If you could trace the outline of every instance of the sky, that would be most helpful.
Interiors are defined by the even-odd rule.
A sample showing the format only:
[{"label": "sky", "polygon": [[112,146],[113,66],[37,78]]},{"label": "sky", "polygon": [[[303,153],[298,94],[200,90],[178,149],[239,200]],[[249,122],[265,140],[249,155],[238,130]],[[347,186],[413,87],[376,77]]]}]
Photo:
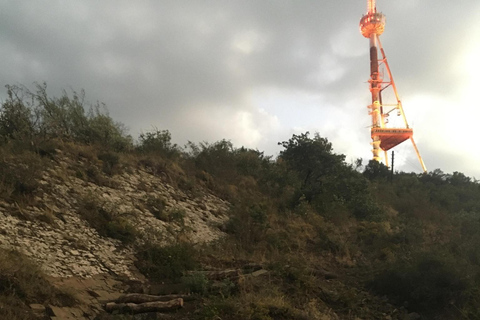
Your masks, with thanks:
[{"label": "sky", "polygon": [[[155,129],[170,131],[175,143],[229,140],[237,147],[243,146],[257,149],[275,157],[281,149],[277,143],[302,132],[318,133],[333,143],[334,152],[345,154],[347,163],[363,157],[365,165],[371,157],[368,106],[371,98],[368,88],[369,70],[369,42],[359,33],[358,22],[367,9],[366,0],[295,0],[154,0],[131,1],[117,0],[0,0],[0,99],[6,100],[5,85],[20,84],[32,89],[35,83],[47,82],[47,91],[54,97],[63,91],[86,91],[86,100],[93,104],[99,101],[105,103],[112,118],[125,124],[134,138],[141,133]],[[386,14],[386,27],[381,39],[409,124],[414,130],[414,137],[428,170],[439,168],[446,173],[459,172],[480,179],[480,152],[477,129],[480,116],[479,88],[480,60],[480,2],[476,0],[449,1],[445,0],[377,0],[377,10]],[[406,141],[395,149],[395,170],[422,172],[410,141]],[[385,90],[384,103],[395,97]]]}]

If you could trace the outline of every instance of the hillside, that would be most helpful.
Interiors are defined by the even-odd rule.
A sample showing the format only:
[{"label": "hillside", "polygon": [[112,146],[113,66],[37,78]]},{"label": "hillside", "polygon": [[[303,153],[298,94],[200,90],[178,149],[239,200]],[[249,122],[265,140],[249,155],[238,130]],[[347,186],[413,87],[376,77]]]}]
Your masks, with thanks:
[{"label": "hillside", "polygon": [[[446,174],[437,169],[427,174],[396,172],[393,176],[386,167],[375,162],[348,164],[343,155],[336,154],[330,142],[319,135],[300,134],[280,143],[283,149],[276,160],[257,150],[235,147],[227,140],[211,143],[189,144],[183,148],[173,144],[168,130],[153,130],[140,135],[136,142],[99,105],[85,106],[82,93],[49,98],[44,85],[39,85],[35,93],[18,86],[8,86],[9,97],[0,108],[0,318],[7,319],[401,319],[479,319],[480,250],[480,183],[460,173]],[[166,313],[119,314],[106,312],[106,304],[130,293],[135,293],[183,299],[183,307]]]}]

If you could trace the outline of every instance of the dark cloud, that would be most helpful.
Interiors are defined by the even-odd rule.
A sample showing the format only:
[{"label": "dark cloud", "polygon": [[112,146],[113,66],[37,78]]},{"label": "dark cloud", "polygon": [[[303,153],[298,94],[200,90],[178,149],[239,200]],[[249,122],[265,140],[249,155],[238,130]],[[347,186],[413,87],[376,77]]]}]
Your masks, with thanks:
[{"label": "dark cloud", "polygon": [[[352,157],[369,157],[368,132],[368,41],[358,33],[358,23],[366,8],[366,3],[342,1],[222,1],[218,0],[200,1],[68,1],[0,1],[0,51],[2,55],[0,85],[19,83],[32,87],[32,83],[46,81],[52,94],[57,94],[63,89],[86,90],[88,100],[105,102],[112,116],[128,126],[134,136],[154,126],[170,130],[178,142],[226,139],[273,153],[278,151],[277,142],[300,130],[318,131],[328,136],[339,151]],[[457,56],[468,40],[466,26],[474,23],[480,5],[472,0],[454,4],[445,0],[408,0],[404,1],[377,1],[377,7],[387,15],[387,26],[382,40],[401,94],[408,97],[423,94],[442,95],[451,100],[457,94],[462,75],[454,70]],[[425,148],[425,159],[438,154],[438,150]],[[266,102],[268,93],[273,96],[272,102]],[[428,138],[419,134],[420,141]]]}]

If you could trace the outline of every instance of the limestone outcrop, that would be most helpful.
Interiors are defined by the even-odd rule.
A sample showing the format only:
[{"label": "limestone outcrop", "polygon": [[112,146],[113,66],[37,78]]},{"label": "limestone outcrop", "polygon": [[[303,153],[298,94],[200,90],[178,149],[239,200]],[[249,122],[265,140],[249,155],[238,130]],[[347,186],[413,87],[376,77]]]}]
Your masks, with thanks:
[{"label": "limestone outcrop", "polygon": [[55,157],[56,165],[45,172],[41,180],[38,194],[33,201],[22,203],[12,203],[0,202],[0,247],[17,250],[24,253],[39,264],[46,274],[55,277],[79,276],[88,278],[98,274],[107,273],[136,278],[132,245],[122,243],[118,240],[102,236],[83,219],[77,210],[85,199],[94,199],[99,206],[126,221],[136,230],[137,235],[135,242],[167,242],[172,239],[181,238],[195,243],[208,242],[222,237],[223,233],[219,228],[227,219],[228,203],[205,191],[187,195],[184,191],[174,187],[163,177],[155,175],[140,167],[111,176],[103,177],[109,182],[102,184],[91,182],[77,174],[75,169],[85,164],[80,160],[73,160],[59,151]]}]

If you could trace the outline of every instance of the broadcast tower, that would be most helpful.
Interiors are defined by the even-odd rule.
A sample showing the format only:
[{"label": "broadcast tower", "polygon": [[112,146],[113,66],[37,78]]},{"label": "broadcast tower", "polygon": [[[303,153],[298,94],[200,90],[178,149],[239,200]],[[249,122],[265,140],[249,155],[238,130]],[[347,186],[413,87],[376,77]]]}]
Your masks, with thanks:
[{"label": "broadcast tower", "polygon": [[[384,151],[385,163],[389,167],[387,151],[410,138],[423,171],[426,172],[426,168],[413,138],[413,129],[409,127],[406,118],[383,48],[380,41],[379,36],[383,33],[385,25],[385,15],[376,11],[376,0],[367,0],[367,12],[360,21],[360,30],[363,36],[369,39],[370,43],[370,72],[369,87],[372,99],[372,104],[368,106],[372,121],[371,130],[371,134],[373,149],[373,159],[379,162],[381,161],[380,149]],[[392,104],[382,104],[382,92],[389,87],[392,88],[396,98],[396,103]],[[391,113],[396,110],[396,116],[403,120],[404,127],[387,127]],[[384,79],[382,74],[379,70],[382,65],[386,68],[388,78]],[[379,60],[379,51],[382,58]]]}]

